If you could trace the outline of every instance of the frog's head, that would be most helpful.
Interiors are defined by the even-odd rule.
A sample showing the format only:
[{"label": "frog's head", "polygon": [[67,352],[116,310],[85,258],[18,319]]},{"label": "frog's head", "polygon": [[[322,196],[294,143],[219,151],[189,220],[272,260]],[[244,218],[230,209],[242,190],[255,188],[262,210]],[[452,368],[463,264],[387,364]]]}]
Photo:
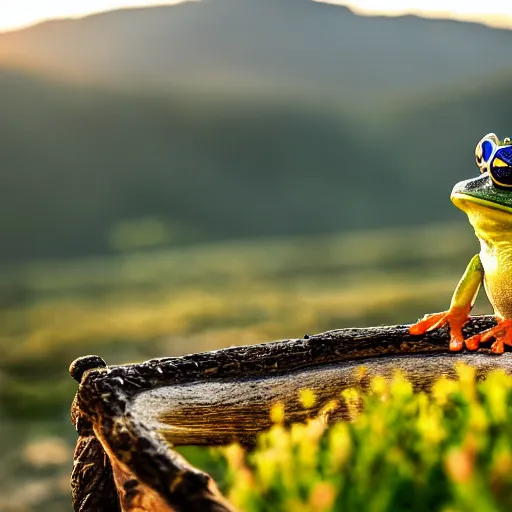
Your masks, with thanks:
[{"label": "frog's head", "polygon": [[507,137],[501,142],[493,132],[480,139],[475,151],[476,162],[480,170],[480,176],[456,184],[450,196],[454,204],[469,214],[476,211],[489,208],[512,215],[512,141]]}]

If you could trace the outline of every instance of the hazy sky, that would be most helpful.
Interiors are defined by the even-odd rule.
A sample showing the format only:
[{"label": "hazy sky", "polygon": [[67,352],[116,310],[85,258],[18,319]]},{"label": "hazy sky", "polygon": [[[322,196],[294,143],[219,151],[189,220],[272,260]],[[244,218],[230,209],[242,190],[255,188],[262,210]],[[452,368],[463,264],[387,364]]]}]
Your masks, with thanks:
[{"label": "hazy sky", "polygon": [[[441,16],[485,22],[492,25],[512,28],[512,0],[489,0],[485,1],[467,0],[327,0],[332,2],[348,5],[358,12],[397,14],[408,12],[429,16]],[[0,31],[27,25],[45,19],[60,17],[82,16],[94,12],[125,7],[172,4],[181,0],[47,0],[0,0]]]}]

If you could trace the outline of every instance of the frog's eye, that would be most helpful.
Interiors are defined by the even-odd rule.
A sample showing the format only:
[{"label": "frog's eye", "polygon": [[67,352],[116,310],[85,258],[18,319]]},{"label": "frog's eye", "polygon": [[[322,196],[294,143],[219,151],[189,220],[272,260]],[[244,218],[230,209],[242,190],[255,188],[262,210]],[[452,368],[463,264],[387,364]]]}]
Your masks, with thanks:
[{"label": "frog's eye", "polygon": [[489,133],[484,137],[480,140],[476,147],[475,152],[475,156],[477,165],[480,169],[481,173],[485,172],[489,170],[489,165],[493,155],[494,154],[499,143],[499,139],[497,137],[494,133]]},{"label": "frog's eye", "polygon": [[498,148],[494,155],[490,166],[489,173],[494,183],[503,187],[512,187],[512,146],[503,146]]}]

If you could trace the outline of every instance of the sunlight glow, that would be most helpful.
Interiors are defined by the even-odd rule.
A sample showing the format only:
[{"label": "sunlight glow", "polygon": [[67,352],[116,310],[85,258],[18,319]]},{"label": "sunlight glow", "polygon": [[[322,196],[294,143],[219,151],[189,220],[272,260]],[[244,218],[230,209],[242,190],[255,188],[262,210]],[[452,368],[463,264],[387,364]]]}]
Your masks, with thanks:
[{"label": "sunlight glow", "polygon": [[0,31],[3,31],[28,26],[35,23],[56,18],[82,17],[94,13],[122,8],[146,7],[153,5],[170,5],[178,3],[184,0],[67,0],[0,0]]},{"label": "sunlight glow", "polygon": [[[396,15],[410,13],[428,17],[440,17],[479,22],[499,27],[512,28],[512,0],[494,0],[487,2],[476,2],[465,0],[317,0],[349,6],[355,12],[362,14],[373,14]],[[0,31],[24,27],[38,22],[54,18],[79,17],[98,12],[122,8],[139,7],[154,5],[170,5],[178,3],[184,0],[29,0],[0,0]]]},{"label": "sunlight glow", "polygon": [[356,13],[373,15],[377,14],[392,15],[415,14],[423,17],[436,18],[452,18],[460,20],[481,23],[497,27],[512,29],[512,0],[494,0],[487,2],[482,2],[463,0],[324,0],[332,3],[346,5]]}]

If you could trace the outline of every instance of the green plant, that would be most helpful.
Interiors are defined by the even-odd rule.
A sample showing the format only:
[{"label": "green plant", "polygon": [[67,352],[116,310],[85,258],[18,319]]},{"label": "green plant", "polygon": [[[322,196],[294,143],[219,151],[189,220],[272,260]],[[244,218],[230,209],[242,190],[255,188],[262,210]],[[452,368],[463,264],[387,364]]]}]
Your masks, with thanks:
[{"label": "green plant", "polygon": [[[246,512],[281,511],[423,511],[493,511],[510,510],[512,506],[512,378],[501,372],[491,372],[485,381],[477,382],[474,368],[460,365],[458,369],[459,380],[440,379],[433,387],[431,394],[415,393],[411,383],[398,373],[393,379],[375,378],[367,390],[353,389],[343,393],[337,403],[326,404],[322,415],[303,424],[285,425],[281,406],[277,403],[272,410],[273,428],[259,436],[255,452],[246,452],[236,444],[219,451],[228,464],[228,496],[237,507]],[[326,419],[332,409],[343,404],[349,407],[352,421],[328,426]],[[303,404],[310,407],[314,397],[303,395]],[[362,403],[365,412],[358,413]]]}]

